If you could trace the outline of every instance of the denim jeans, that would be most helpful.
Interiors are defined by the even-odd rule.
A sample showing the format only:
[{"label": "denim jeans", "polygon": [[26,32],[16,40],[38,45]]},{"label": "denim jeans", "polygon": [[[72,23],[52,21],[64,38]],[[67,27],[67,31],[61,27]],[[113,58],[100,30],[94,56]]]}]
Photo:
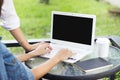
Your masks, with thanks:
[{"label": "denim jeans", "polygon": [[1,43],[1,40],[0,42],[0,80],[34,80],[34,78],[32,72],[28,69],[18,60],[16,60],[18,59],[14,57],[7,49],[5,45]]}]

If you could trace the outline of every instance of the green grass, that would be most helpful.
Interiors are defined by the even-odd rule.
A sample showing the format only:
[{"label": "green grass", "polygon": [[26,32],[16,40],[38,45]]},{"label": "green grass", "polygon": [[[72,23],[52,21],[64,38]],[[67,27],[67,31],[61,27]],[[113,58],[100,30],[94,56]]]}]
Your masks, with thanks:
[{"label": "green grass", "polygon": [[[22,30],[27,38],[29,39],[34,38],[47,38],[51,35],[47,34],[50,32],[51,18],[51,11],[55,10],[56,11],[74,12],[75,13],[93,14],[95,14],[97,18],[96,25],[96,30],[95,34],[96,36],[111,35],[119,35],[120,37],[120,16],[110,14],[108,11],[112,6],[109,5],[109,4],[102,2],[98,2],[95,0],[62,0],[50,0],[50,4],[49,5],[43,4],[40,3],[40,0],[14,0],[15,5],[16,9],[17,12],[21,20],[21,26]],[[13,37],[6,31],[1,28],[0,29],[0,35],[3,36],[3,39],[13,39]]]}]

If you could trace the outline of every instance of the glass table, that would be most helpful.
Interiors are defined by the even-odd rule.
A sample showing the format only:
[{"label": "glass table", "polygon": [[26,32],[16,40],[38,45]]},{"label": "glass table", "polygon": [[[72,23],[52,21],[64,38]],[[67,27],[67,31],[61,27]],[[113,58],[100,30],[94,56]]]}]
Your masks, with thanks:
[{"label": "glass table", "polygon": [[[88,74],[84,72],[77,67],[72,64],[62,62],[58,64],[54,67],[52,69],[49,73],[44,76],[44,78],[48,79],[49,80],[93,80],[100,79],[106,77],[110,78],[110,80],[114,80],[114,76],[116,73],[117,72],[120,70],[120,49],[116,47],[112,46],[110,46],[109,52],[109,56],[106,58],[105,59],[109,61],[109,62],[113,64],[113,67],[104,71],[99,71],[93,72]],[[39,65],[47,60],[47,59],[39,57],[35,57],[31,59],[26,62],[26,65],[31,68],[33,68]],[[81,60],[80,61],[89,59],[97,57],[97,54],[96,56],[95,51],[93,54],[89,55],[83,59]]]}]

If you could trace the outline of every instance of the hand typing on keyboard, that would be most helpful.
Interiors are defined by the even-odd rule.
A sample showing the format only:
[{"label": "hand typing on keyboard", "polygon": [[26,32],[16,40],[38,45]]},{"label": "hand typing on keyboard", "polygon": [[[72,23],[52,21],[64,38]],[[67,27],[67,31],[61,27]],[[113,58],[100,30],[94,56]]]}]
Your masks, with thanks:
[{"label": "hand typing on keyboard", "polygon": [[49,43],[42,42],[41,44],[40,42],[40,44],[35,50],[31,51],[34,52],[34,56],[38,56],[43,55],[47,53],[50,53],[52,49],[52,48]]},{"label": "hand typing on keyboard", "polygon": [[[53,47],[53,46],[51,46],[49,43],[41,43],[40,46],[38,46],[39,47],[32,51],[34,51],[34,56],[41,56],[41,57],[46,57],[46,58],[57,58],[58,61],[64,61],[68,59],[72,59],[72,58],[70,58],[73,54],[76,54],[71,51],[69,49],[61,48],[60,47],[59,48],[58,47]],[[55,48],[57,48],[55,49]],[[53,54],[51,55],[51,54]],[[56,49],[57,49],[57,50]]]},{"label": "hand typing on keyboard", "polygon": [[67,59],[73,55],[72,51],[71,51],[67,49],[62,49],[59,51],[58,52],[54,57],[57,57],[58,60],[63,61]]}]

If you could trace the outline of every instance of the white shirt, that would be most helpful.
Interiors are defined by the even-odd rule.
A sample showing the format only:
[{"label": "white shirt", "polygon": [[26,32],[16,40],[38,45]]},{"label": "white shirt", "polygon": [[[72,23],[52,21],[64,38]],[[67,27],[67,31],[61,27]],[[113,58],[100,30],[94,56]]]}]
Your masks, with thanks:
[{"label": "white shirt", "polygon": [[2,17],[0,17],[2,22],[1,22],[0,26],[1,26],[6,29],[8,30],[12,30],[18,28],[20,26],[20,22],[19,18],[16,13],[16,11],[14,7],[13,0],[4,0],[2,7],[1,16]]}]

